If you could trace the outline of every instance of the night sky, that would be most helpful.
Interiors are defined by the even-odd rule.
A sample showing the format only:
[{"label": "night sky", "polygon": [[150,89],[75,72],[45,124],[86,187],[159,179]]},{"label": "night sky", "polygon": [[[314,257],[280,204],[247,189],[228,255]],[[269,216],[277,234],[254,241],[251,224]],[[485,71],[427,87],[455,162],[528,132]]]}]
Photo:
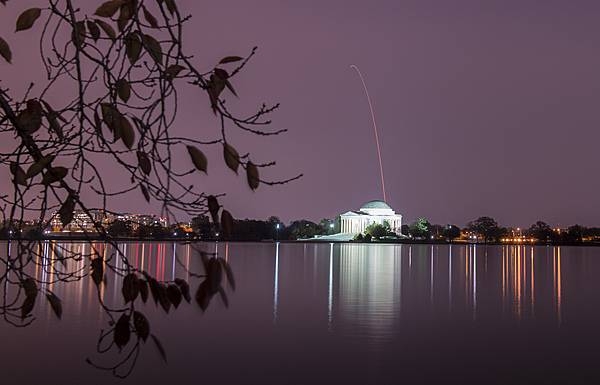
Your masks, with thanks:
[{"label": "night sky", "polygon": [[[261,187],[254,193],[247,187],[244,176],[237,177],[223,165],[220,148],[205,149],[209,157],[209,177],[197,173],[192,183],[211,193],[228,192],[222,202],[237,218],[278,216],[285,221],[300,218],[316,220],[358,208],[368,200],[381,198],[378,162],[367,102],[359,78],[349,65],[358,64],[369,87],[379,127],[389,204],[409,222],[422,215],[432,222],[463,224],[481,215],[493,216],[503,225],[528,226],[539,218],[553,225],[600,225],[599,137],[600,129],[600,1],[469,0],[439,1],[415,0],[359,1],[355,0],[253,1],[230,0],[178,1],[180,8],[193,14],[185,39],[200,68],[211,69],[222,56],[246,54],[258,44],[259,54],[234,82],[241,99],[227,101],[244,114],[263,102],[281,102],[282,108],[273,116],[274,128],[288,128],[289,132],[278,137],[258,138],[235,132],[229,138],[241,153],[251,152],[253,161],[277,160],[278,165],[264,174],[268,179],[287,178],[303,172],[303,179],[282,187]],[[13,45],[13,66],[0,62],[2,87],[10,87],[15,95],[21,95],[25,84],[40,69],[35,38],[42,28],[14,35],[14,23],[5,24],[6,14],[13,21],[21,10],[44,1],[10,1],[1,14],[0,34]],[[210,138],[218,127],[205,96],[194,89],[184,91],[176,129],[192,137]],[[158,205],[147,205],[140,193],[110,203],[115,210],[158,212]],[[91,14],[100,1],[85,0]],[[184,150],[181,162],[189,161]]]}]

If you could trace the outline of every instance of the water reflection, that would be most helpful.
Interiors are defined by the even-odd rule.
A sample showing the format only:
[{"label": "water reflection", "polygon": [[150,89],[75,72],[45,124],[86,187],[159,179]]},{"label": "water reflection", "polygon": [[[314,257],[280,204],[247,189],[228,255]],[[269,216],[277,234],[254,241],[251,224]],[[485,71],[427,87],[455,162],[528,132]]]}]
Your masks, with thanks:
[{"label": "water reflection", "polygon": [[[286,296],[280,298],[281,287],[288,287],[288,280],[294,281],[298,272],[306,270],[305,260],[310,257],[313,288],[321,278],[326,289],[321,292],[326,299],[326,319],[328,329],[364,336],[374,343],[389,338],[400,323],[425,318],[432,314],[443,319],[458,319],[476,321],[481,317],[487,319],[498,317],[519,322],[525,319],[535,319],[537,306],[544,310],[538,315],[547,319],[549,311],[559,327],[562,321],[562,280],[561,247],[510,246],[444,245],[393,245],[347,244],[303,245],[303,256],[286,253],[293,246],[279,243],[275,245],[273,296],[273,320],[278,322],[278,309],[286,300]],[[325,259],[326,274],[320,275],[317,254]]]}]

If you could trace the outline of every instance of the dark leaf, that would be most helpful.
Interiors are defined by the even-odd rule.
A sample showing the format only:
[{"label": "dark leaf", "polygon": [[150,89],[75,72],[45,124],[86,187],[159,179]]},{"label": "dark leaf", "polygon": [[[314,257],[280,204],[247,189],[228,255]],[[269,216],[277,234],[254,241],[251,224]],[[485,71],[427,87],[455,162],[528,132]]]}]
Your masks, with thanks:
[{"label": "dark leaf", "polygon": [[149,292],[148,291],[148,284],[146,280],[139,279],[138,282],[139,290],[141,299],[145,304],[147,301]]},{"label": "dark leaf", "polygon": [[212,296],[209,293],[207,281],[205,279],[199,286],[195,296],[196,301],[202,310],[205,311],[208,307]]},{"label": "dark leaf", "polygon": [[25,294],[26,297],[35,299],[36,295],[37,297],[38,290],[37,285],[34,279],[29,277],[21,281],[21,286],[23,287]]},{"label": "dark leaf", "polygon": [[207,159],[203,152],[194,146],[188,145],[187,148],[189,154],[195,167],[200,171],[207,172]]},{"label": "dark leaf", "polygon": [[118,27],[119,31],[123,31],[133,16],[135,11],[133,1],[130,0],[123,3],[120,8],[120,13],[117,22]]},{"label": "dark leaf", "polygon": [[109,25],[109,24],[102,20],[95,19],[96,24],[100,27],[109,38],[114,41],[116,38],[116,33],[113,28],[113,27]]},{"label": "dark leaf", "polygon": [[31,313],[34,307],[36,298],[34,297],[26,297],[21,307],[21,318],[24,319]]},{"label": "dark leaf", "polygon": [[166,353],[159,339],[153,334],[151,334],[152,339],[154,342],[162,358],[165,362],[167,362],[167,358]]},{"label": "dark leaf", "polygon": [[17,115],[17,120],[16,118],[18,128],[27,134],[32,134],[36,132],[41,126],[42,122],[42,110],[33,109],[28,107]]},{"label": "dark leaf", "polygon": [[220,60],[219,64],[223,64],[235,62],[243,60],[243,58],[238,56],[227,56]]},{"label": "dark leaf", "polygon": [[52,292],[48,290],[46,297],[53,311],[60,320],[62,316],[62,302],[60,298],[58,297]]},{"label": "dark leaf", "polygon": [[258,168],[250,161],[249,160],[246,167],[247,181],[249,186],[252,190],[256,190],[258,188],[260,181]]},{"label": "dark leaf", "polygon": [[58,166],[60,167],[53,167],[47,170],[42,179],[42,184],[46,185],[46,186],[58,181],[62,180],[67,174],[69,170],[64,167]]},{"label": "dark leaf", "polygon": [[160,66],[162,62],[162,49],[160,43],[155,39],[152,36],[145,34],[142,35],[142,40],[144,47],[153,59]]},{"label": "dark leaf", "polygon": [[87,23],[87,28],[94,42],[96,42],[99,40],[101,32],[100,33],[100,29],[98,26],[95,22],[91,20],[87,20],[86,25]]},{"label": "dark leaf", "polygon": [[228,167],[236,173],[238,172],[239,164],[240,164],[240,160],[238,152],[228,143],[224,143],[224,150],[223,152],[225,161]]},{"label": "dark leaf", "polygon": [[225,306],[225,307],[229,307],[229,303],[227,295],[225,291],[222,287],[219,287],[219,293],[223,302]]},{"label": "dark leaf", "polygon": [[152,169],[150,160],[146,153],[142,151],[137,151],[137,154],[138,164],[140,168],[144,173],[144,174],[149,175]]},{"label": "dark leaf", "polygon": [[221,263],[226,274],[227,280],[230,286],[234,291],[236,287],[236,285],[234,275],[230,265],[229,264],[226,260],[222,259],[221,258]]},{"label": "dark leaf", "polygon": [[67,226],[72,220],[74,215],[75,201],[72,195],[70,193],[61,206],[58,212],[61,222],[63,226]]},{"label": "dark leaf", "polygon": [[12,59],[12,53],[9,45],[4,39],[0,37],[0,56],[1,56],[9,63],[11,63]]},{"label": "dark leaf", "polygon": [[129,342],[130,338],[130,332],[129,315],[123,313],[115,325],[114,334],[114,341],[118,348],[120,349],[125,346]]},{"label": "dark leaf", "polygon": [[160,283],[158,289],[159,287],[158,296],[158,301],[161,306],[166,313],[170,313],[169,312],[171,305],[167,291],[167,287],[164,283]]},{"label": "dark leaf", "polygon": [[165,0],[165,1],[167,8],[171,15],[172,15],[177,12],[177,8],[174,0]]},{"label": "dark leaf", "polygon": [[214,70],[214,74],[220,79],[224,81],[228,79],[229,77],[229,75],[227,71],[223,69],[219,68],[215,68]]},{"label": "dark leaf", "polygon": [[128,57],[131,64],[135,64],[139,58],[141,53],[142,45],[141,41],[136,33],[129,33],[125,38],[125,44],[127,57]]},{"label": "dark leaf", "polygon": [[149,12],[145,6],[143,8],[144,17],[148,23],[152,28],[158,28],[158,22],[156,18]]},{"label": "dark leaf", "polygon": [[222,281],[222,266],[217,258],[211,258],[209,262],[209,268],[207,272],[207,277],[205,281],[208,285],[207,289],[208,289],[209,293],[211,296],[217,293]]},{"label": "dark leaf", "polygon": [[122,101],[126,103],[127,103],[130,97],[131,93],[131,87],[129,83],[126,79],[120,79],[115,83],[115,87],[117,91],[117,94]]},{"label": "dark leaf", "polygon": [[146,186],[142,184],[140,184],[140,188],[144,197],[148,203],[149,201],[150,203],[150,196],[148,190]]},{"label": "dark leaf", "polygon": [[171,284],[167,286],[167,296],[169,300],[174,306],[176,308],[178,307],[182,300],[182,294],[178,286],[174,284]]},{"label": "dark leaf", "polygon": [[104,122],[110,130],[114,132],[116,128],[120,123],[120,120],[122,115],[112,104],[108,103],[101,103],[102,118]]},{"label": "dark leaf", "polygon": [[218,223],[219,221],[218,213],[220,208],[220,206],[218,202],[216,197],[212,195],[207,196],[207,205],[213,221],[214,223]]},{"label": "dark leaf", "polygon": [[184,280],[180,278],[176,278],[174,282],[178,285],[180,290],[183,297],[188,303],[191,301],[189,284]]},{"label": "dark leaf", "polygon": [[27,171],[26,176],[27,178],[31,178],[35,176],[44,170],[47,166],[51,164],[55,157],[52,155],[46,155],[41,158],[36,162],[32,164],[31,164]]},{"label": "dark leaf", "polygon": [[36,20],[40,17],[41,13],[41,8],[31,8],[21,13],[17,20],[16,25],[16,32],[29,29],[33,26]]},{"label": "dark leaf", "polygon": [[129,121],[125,116],[121,115],[120,124],[119,124],[121,136],[123,143],[130,149],[133,147],[135,139],[135,133],[133,127]]},{"label": "dark leaf", "polygon": [[14,177],[14,182],[18,184],[23,186],[27,186],[26,175],[23,169],[15,162],[11,162],[10,166],[10,170]]},{"label": "dark leaf", "polygon": [[184,67],[176,64],[170,66],[165,70],[165,74],[167,78],[167,79],[171,80],[176,77],[181,71],[185,69]]},{"label": "dark leaf", "polygon": [[152,297],[154,299],[155,303],[156,304],[157,304],[160,296],[160,285],[157,280],[153,278],[146,274],[146,276],[149,286]]},{"label": "dark leaf", "polygon": [[231,237],[233,230],[233,225],[234,221],[232,215],[226,210],[222,210],[221,215],[221,223],[223,234],[225,238],[231,238]]},{"label": "dark leaf", "polygon": [[122,5],[123,1],[119,0],[112,0],[104,3],[97,8],[95,12],[95,15],[108,18],[113,17]]},{"label": "dark leaf", "polygon": [[139,279],[135,273],[131,273],[124,277],[122,288],[122,294],[126,303],[133,301],[136,299],[139,293],[139,285],[138,283]]},{"label": "dark leaf", "polygon": [[104,272],[103,259],[99,257],[94,259],[91,262],[91,274],[92,278],[96,285],[100,285],[102,282],[104,278]]},{"label": "dark leaf", "polygon": [[85,40],[86,34],[86,29],[85,24],[83,21],[79,21],[77,22],[76,22],[72,31],[71,38],[71,39],[73,43],[76,47],[81,48]]},{"label": "dark leaf", "polygon": [[150,326],[148,321],[146,317],[140,312],[134,310],[133,316],[133,320],[135,329],[138,336],[145,342],[150,334]]}]

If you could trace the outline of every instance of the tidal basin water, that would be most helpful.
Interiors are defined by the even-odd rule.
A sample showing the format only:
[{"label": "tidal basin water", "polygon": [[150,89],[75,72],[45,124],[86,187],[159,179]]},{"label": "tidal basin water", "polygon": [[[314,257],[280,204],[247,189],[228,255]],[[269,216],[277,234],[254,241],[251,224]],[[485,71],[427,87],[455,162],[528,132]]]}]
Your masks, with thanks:
[{"label": "tidal basin water", "polygon": [[[131,376],[122,381],[85,363],[87,357],[101,363],[117,356],[115,350],[101,356],[95,351],[100,330],[107,328],[107,319],[99,307],[95,286],[89,277],[75,282],[50,285],[53,292],[63,299],[63,320],[56,319],[45,299],[38,297],[35,323],[23,329],[1,322],[0,337],[2,384],[190,384],[194,383],[242,384],[599,384],[600,376],[600,248],[537,246],[413,245],[265,243],[222,243],[195,245],[229,260],[237,279],[237,291],[230,293],[228,309],[217,296],[204,314],[195,304],[182,304],[178,310],[167,315],[150,301],[139,308],[149,317],[152,332],[161,339],[169,360],[165,365],[153,345],[145,344]],[[125,243],[120,246],[133,264],[167,281],[179,277],[191,280],[193,291],[199,283],[186,273],[186,268],[202,271],[199,253],[190,245],[167,243]],[[101,294],[108,305],[122,306],[121,281],[110,274]],[[75,250],[89,245],[74,243],[67,245]],[[51,253],[46,254],[45,267],[53,263]],[[45,268],[33,273],[43,279]],[[183,264],[175,263],[176,254]]]}]

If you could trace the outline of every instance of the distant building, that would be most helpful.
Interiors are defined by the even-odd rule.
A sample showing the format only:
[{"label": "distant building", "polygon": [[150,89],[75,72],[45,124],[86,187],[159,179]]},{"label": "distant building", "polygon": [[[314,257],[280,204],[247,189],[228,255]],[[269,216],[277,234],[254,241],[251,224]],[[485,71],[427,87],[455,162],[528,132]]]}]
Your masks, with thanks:
[{"label": "distant building", "polygon": [[392,231],[397,234],[401,234],[402,219],[402,215],[396,213],[386,202],[379,200],[374,200],[366,203],[357,211],[349,211],[341,215],[341,233],[359,234],[364,232],[368,225],[375,223],[383,225],[385,221],[388,223]]},{"label": "distant building", "polygon": [[116,216],[114,220],[118,220],[131,223],[132,229],[134,232],[141,226],[154,226],[167,227],[168,223],[167,219],[162,217],[158,217],[154,215],[142,214],[121,214]]},{"label": "distant building", "polygon": [[62,224],[60,216],[56,211],[52,217],[50,223],[52,232],[97,232],[95,225],[95,223],[106,225],[111,222],[111,216],[103,210],[98,210],[92,209],[87,212],[80,210],[75,210],[72,221],[64,227]]}]

